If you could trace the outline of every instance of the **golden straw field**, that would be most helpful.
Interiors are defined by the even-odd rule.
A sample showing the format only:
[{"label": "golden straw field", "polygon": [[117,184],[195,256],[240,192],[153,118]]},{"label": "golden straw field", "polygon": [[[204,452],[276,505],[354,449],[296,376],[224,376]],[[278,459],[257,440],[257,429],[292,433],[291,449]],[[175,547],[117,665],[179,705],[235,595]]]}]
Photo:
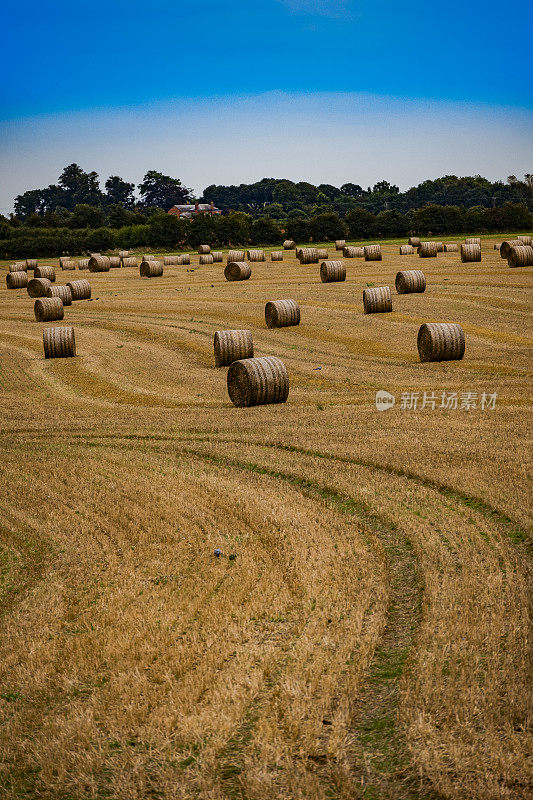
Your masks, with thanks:
[{"label": "golden straw field", "polygon": [[[233,800],[439,800],[510,800],[531,797],[531,495],[530,464],[533,267],[511,269],[484,237],[481,263],[462,264],[458,253],[440,253],[436,259],[399,255],[399,243],[383,242],[383,262],[346,259],[347,281],[322,284],[318,264],[300,265],[292,251],[280,262],[253,263],[250,281],[226,282],[223,263],[165,267],[162,278],[140,279],[138,266],[101,273],[56,270],[57,284],[88,277],[93,300],[73,302],[60,323],[37,323],[26,289],[6,290],[4,261],[0,289],[1,506],[0,513],[0,798],[60,800]],[[252,329],[256,356],[277,355],[287,366],[291,390],[286,404],[236,409],[228,399],[225,368],[214,368],[213,334],[227,328]],[[463,361],[420,363],[416,343],[421,323],[458,322],[467,336]],[[52,324],[75,326],[77,358],[44,360],[41,329]],[[263,314],[266,301],[293,298],[301,307],[300,326],[268,330]],[[363,315],[362,291],[369,286],[391,286],[393,313]],[[424,294],[397,295],[393,283],[398,269],[423,269],[428,283]],[[381,388],[396,396],[395,408],[379,412],[374,397]],[[440,408],[442,393],[458,392],[458,408]],[[402,408],[401,393],[418,393],[418,408]],[[481,408],[482,394],[497,396],[494,408]],[[435,393],[436,405],[421,408],[423,393]],[[459,408],[467,392],[477,407]]]}]

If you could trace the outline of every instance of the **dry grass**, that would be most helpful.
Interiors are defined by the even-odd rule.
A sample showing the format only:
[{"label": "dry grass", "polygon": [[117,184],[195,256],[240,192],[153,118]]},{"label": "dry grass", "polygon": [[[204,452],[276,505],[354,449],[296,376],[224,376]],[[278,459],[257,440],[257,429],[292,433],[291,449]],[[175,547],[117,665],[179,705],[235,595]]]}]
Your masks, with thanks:
[{"label": "dry grass", "polygon": [[[0,280],[1,515],[0,522],[0,797],[111,800],[222,798],[314,800],[364,798],[513,800],[530,796],[531,655],[528,532],[531,526],[528,448],[532,267],[511,270],[487,238],[481,263],[461,264],[458,252],[425,260],[426,293],[395,296],[392,314],[363,315],[362,289],[393,284],[398,269],[418,269],[418,255],[399,256],[397,244],[382,243],[382,262],[347,261],[346,282],[321,284],[318,264],[301,265],[288,250],[282,262],[256,262],[250,281],[226,282],[222,264],[167,266],[158,281],[141,281],[137,267],[90,275],[93,298],[65,308],[65,323],[76,329],[77,358],[44,360],[41,325],[33,322],[33,303],[24,289],[8,291]],[[252,329],[256,356],[275,355],[287,365],[291,386],[287,404],[237,409],[228,400],[225,371],[213,368],[213,333],[232,328]],[[464,360],[420,364],[416,344],[418,328],[426,321],[458,322],[467,333]],[[401,391],[499,392],[494,411],[404,410],[398,408]],[[302,325],[270,330],[263,321],[266,301],[289,295],[302,308]],[[396,408],[381,414],[374,407],[375,391],[382,388],[397,394]]]}]

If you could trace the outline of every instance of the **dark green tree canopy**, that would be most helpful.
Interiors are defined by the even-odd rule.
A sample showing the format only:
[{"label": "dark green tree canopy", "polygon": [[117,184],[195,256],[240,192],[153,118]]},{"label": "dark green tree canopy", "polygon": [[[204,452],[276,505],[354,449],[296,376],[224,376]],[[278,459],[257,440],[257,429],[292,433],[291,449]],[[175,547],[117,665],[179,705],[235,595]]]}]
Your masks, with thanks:
[{"label": "dark green tree canopy", "polygon": [[175,204],[187,204],[192,202],[193,195],[191,190],[183,186],[179,179],[164,175],[160,172],[153,170],[149,170],[145,175],[143,181],[138,186],[142,204],[146,207],[158,208],[167,211]]}]

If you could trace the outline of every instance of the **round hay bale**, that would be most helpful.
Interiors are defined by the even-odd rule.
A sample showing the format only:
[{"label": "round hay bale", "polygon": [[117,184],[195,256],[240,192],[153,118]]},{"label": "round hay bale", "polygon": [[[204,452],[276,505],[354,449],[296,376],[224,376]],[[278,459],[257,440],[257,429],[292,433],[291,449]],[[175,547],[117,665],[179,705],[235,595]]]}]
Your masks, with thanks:
[{"label": "round hay bale", "polygon": [[181,265],[190,265],[190,254],[182,254],[178,257],[179,259],[178,264]]},{"label": "round hay bale", "polygon": [[45,358],[59,358],[74,357],[76,353],[75,337],[73,327],[52,327],[43,329],[43,341]]},{"label": "round hay bale", "polygon": [[419,258],[437,257],[437,243],[433,241],[427,241],[421,242],[418,250]]},{"label": "round hay bale", "polygon": [[213,262],[216,263],[222,263],[223,261],[223,252],[221,251],[212,251],[211,256],[212,254]]},{"label": "round hay bale", "polygon": [[424,273],[420,270],[406,270],[397,272],[395,280],[395,286],[398,294],[415,293],[423,293],[426,288],[426,279]]},{"label": "round hay bale", "polygon": [[509,248],[508,257],[508,261],[509,267],[513,267],[533,266],[533,247],[526,245],[522,246],[513,246]]},{"label": "round hay bale", "polygon": [[39,322],[44,322],[64,319],[64,310],[61,298],[57,297],[45,297],[36,299],[34,305],[34,311],[35,319]]},{"label": "round hay bale", "polygon": [[327,260],[329,255],[328,250],[327,248],[317,248],[317,250],[319,261],[322,260]]},{"label": "round hay bale", "polygon": [[129,256],[122,259],[122,268],[135,267],[135,269],[138,265],[137,258],[133,256]]},{"label": "round hay bale", "polygon": [[471,237],[469,238],[465,238],[465,244],[476,244],[480,246],[481,246],[481,241],[480,237]]},{"label": "round hay bale", "polygon": [[211,250],[210,246],[208,245],[200,245],[198,248],[198,254],[202,255],[209,254],[210,254]]},{"label": "round hay bale", "polygon": [[481,246],[478,244],[461,244],[461,248],[460,252],[461,262],[465,263],[472,262],[481,262]]},{"label": "round hay bale", "polygon": [[141,261],[154,261],[158,260],[155,255],[147,254],[146,254],[142,256]]},{"label": "round hay bale", "polygon": [[163,264],[158,261],[143,261],[140,266],[140,276],[145,278],[160,277],[163,275]]},{"label": "round hay bale", "polygon": [[75,261],[71,260],[66,260],[64,259],[61,265],[61,269],[64,270],[76,270],[77,265]]},{"label": "round hay bale", "polygon": [[50,280],[46,278],[34,278],[29,280],[27,284],[27,289],[28,295],[32,298],[45,297],[48,289],[52,284]]},{"label": "round hay bale", "polygon": [[228,395],[233,404],[238,407],[247,407],[257,405],[286,402],[289,392],[289,379],[287,370],[283,362],[277,357],[250,358],[233,362],[229,368],[227,378]]},{"label": "round hay bale", "polygon": [[27,267],[25,260],[24,262],[16,262],[15,266],[17,266],[19,270],[27,271],[34,268],[31,268]]},{"label": "round hay bale", "polygon": [[381,247],[378,243],[374,245],[368,245],[364,247],[364,255],[365,261],[381,261],[382,259]]},{"label": "round hay bale", "polygon": [[516,238],[521,241],[526,245],[531,246],[533,242],[533,239],[531,235],[518,235]]},{"label": "round hay bale", "polygon": [[363,300],[364,314],[392,312],[392,298],[390,288],[386,286],[384,287],[366,288],[363,292]]},{"label": "round hay bale", "polygon": [[169,256],[164,256],[163,261],[164,266],[169,266],[178,265],[179,263],[179,255],[167,255]]},{"label": "round hay bale", "polygon": [[45,278],[54,283],[56,279],[56,275],[54,267],[49,266],[42,266],[40,267],[36,267],[34,271],[34,278]]},{"label": "round hay bale", "polygon": [[61,299],[63,306],[68,306],[72,304],[72,293],[69,285],[51,285],[48,289],[46,295],[47,299],[48,298],[56,297]]},{"label": "round hay bale", "polygon": [[458,244],[456,243],[445,243],[444,246],[444,252],[458,252]]},{"label": "round hay bale", "polygon": [[88,267],[90,272],[106,272],[110,270],[110,261],[109,257],[100,255],[94,255],[90,257]]},{"label": "round hay bale", "polygon": [[252,330],[224,330],[215,332],[214,339],[214,346],[215,366],[218,367],[228,366],[235,361],[253,357],[254,352]]},{"label": "round hay bale", "polygon": [[271,261],[283,261],[284,251],[272,251],[271,254]]},{"label": "round hay bale", "polygon": [[357,254],[356,252],[358,248],[357,248],[353,246],[345,246],[343,249],[343,257],[346,258],[355,258]]},{"label": "round hay bale", "polygon": [[89,259],[87,258],[83,258],[85,259],[80,259],[78,263],[78,269],[81,270],[88,270],[89,268]]},{"label": "round hay bale", "polygon": [[37,266],[38,264],[36,259],[26,259],[25,265],[26,264],[26,269],[34,270]]},{"label": "round hay bale", "polygon": [[237,281],[248,280],[251,275],[251,268],[249,264],[245,262],[232,262],[227,264],[224,271],[224,275],[227,281]]},{"label": "round hay bale", "polygon": [[90,254],[89,252],[89,257],[97,257],[101,255],[101,253],[97,252],[91,252]]},{"label": "round hay bale", "polygon": [[341,282],[346,280],[346,266],[342,260],[327,260],[322,262],[320,269],[320,278],[323,283],[330,282]]},{"label": "round hay bale", "polygon": [[421,362],[438,361],[459,360],[463,358],[465,350],[465,335],[461,325],[454,323],[425,323],[419,329],[417,341],[418,350]]},{"label": "round hay bale", "polygon": [[11,273],[19,271],[23,271],[26,272],[27,268],[25,264],[22,264],[19,262],[9,265],[8,270]]},{"label": "round hay bale", "polygon": [[442,242],[436,242],[437,248],[437,252],[444,252],[444,243]]},{"label": "round hay bale", "polygon": [[400,247],[399,251],[400,255],[410,255],[414,253],[414,248],[413,246],[408,244],[406,246],[405,244],[401,246]]},{"label": "round hay bale", "polygon": [[300,247],[296,247],[295,250],[295,255],[298,260],[300,258],[300,254],[302,250],[302,248]]},{"label": "round hay bale", "polygon": [[69,288],[71,292],[72,297],[72,301],[87,300],[91,298],[91,285],[87,279],[81,279],[79,280],[72,281],[66,284]]},{"label": "round hay bale", "polygon": [[109,258],[109,264],[110,268],[121,268],[121,258],[118,256],[112,256],[110,257]]},{"label": "round hay bale", "polygon": [[204,254],[199,256],[199,264],[201,265],[212,264],[214,260],[212,254]]},{"label": "round hay bale", "polygon": [[283,249],[286,250],[291,250],[295,248],[296,244],[294,240],[288,240],[290,239],[283,241]]},{"label": "round hay bale", "polygon": [[335,249],[338,251],[343,251],[346,246],[346,240],[342,239],[340,240],[336,240],[335,243]]},{"label": "round hay bale", "polygon": [[522,246],[523,242],[517,238],[513,240],[505,240],[501,243],[500,248],[500,256],[504,259],[508,259],[508,254],[510,247],[515,246]]},{"label": "round hay bale", "polygon": [[409,236],[408,243],[410,245],[414,247],[414,248],[418,248],[420,246],[421,242],[420,238],[417,236]]},{"label": "round hay bale", "polygon": [[267,302],[265,308],[265,321],[268,328],[278,328],[296,326],[300,324],[300,309],[298,304],[295,300],[289,299],[273,301]]},{"label": "round hay bale", "polygon": [[59,259],[59,264],[61,268],[62,270],[63,268],[63,263],[68,262],[72,259],[71,258],[70,256],[60,256]]},{"label": "round hay bale", "polygon": [[301,264],[310,264],[319,262],[318,249],[316,248],[300,248],[295,252]]},{"label": "round hay bale", "polygon": [[266,261],[266,257],[263,250],[247,250],[247,260],[251,262],[262,262]]},{"label": "round hay bale", "polygon": [[28,273],[24,270],[19,270],[14,272],[8,272],[6,275],[6,285],[7,289],[27,288],[29,282]]},{"label": "round hay bale", "polygon": [[118,257],[123,260],[124,259],[129,257],[129,251],[125,250],[120,250],[118,254]]},{"label": "round hay bale", "polygon": [[242,250],[229,250],[227,257],[227,263],[238,262],[244,262],[246,259],[246,251]]}]

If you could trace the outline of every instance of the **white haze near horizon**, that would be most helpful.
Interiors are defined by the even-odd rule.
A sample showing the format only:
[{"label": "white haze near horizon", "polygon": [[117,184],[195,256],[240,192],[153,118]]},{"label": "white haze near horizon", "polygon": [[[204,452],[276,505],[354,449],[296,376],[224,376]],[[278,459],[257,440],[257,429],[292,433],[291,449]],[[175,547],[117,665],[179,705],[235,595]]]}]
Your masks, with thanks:
[{"label": "white haze near horizon", "polygon": [[216,97],[202,100],[184,100],[140,106],[57,113],[0,122],[0,212],[11,212],[15,195],[56,182],[64,166],[73,162],[99,173],[102,187],[108,175],[118,175],[138,185],[147,170],[154,169],[179,178],[199,195],[207,185],[251,183],[266,176],[340,185],[349,181],[367,187],[384,178],[404,190],[425,180],[449,174],[482,176],[495,180],[533,171],[532,112],[526,109],[426,100],[417,100],[351,93],[297,93],[272,92],[253,96]]}]

